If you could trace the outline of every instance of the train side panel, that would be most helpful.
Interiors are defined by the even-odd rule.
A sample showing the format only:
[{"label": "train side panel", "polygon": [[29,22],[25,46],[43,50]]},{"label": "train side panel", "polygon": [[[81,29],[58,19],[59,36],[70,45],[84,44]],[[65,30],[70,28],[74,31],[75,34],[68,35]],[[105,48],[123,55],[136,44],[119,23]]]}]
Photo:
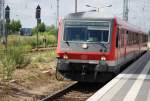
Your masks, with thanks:
[{"label": "train side panel", "polygon": [[116,49],[117,64],[118,62],[117,66],[119,71],[119,68],[128,62],[136,58],[142,54],[143,52],[147,51],[146,42],[147,44],[147,35],[143,34],[145,33],[135,31],[133,30],[128,29],[128,28],[123,26],[122,24],[121,27],[119,23],[117,26],[117,34],[116,38],[117,36],[116,44],[117,42]]}]

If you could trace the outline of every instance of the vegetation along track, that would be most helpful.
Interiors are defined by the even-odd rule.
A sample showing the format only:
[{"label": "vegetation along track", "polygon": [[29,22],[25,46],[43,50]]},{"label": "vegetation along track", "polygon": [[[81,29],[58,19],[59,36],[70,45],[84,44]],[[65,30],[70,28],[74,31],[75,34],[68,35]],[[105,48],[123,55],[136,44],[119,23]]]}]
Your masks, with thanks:
[{"label": "vegetation along track", "polygon": [[67,87],[63,90],[56,93],[51,96],[49,96],[39,101],[84,101],[94,94],[95,92],[101,88],[104,84],[100,83],[81,83],[77,82],[79,83],[75,83],[71,85],[68,87]]},{"label": "vegetation along track", "polygon": [[29,52],[41,51],[46,51],[55,50],[56,48],[56,46],[50,46],[52,47],[43,48],[45,47],[40,47],[37,49],[38,48],[34,48]]}]

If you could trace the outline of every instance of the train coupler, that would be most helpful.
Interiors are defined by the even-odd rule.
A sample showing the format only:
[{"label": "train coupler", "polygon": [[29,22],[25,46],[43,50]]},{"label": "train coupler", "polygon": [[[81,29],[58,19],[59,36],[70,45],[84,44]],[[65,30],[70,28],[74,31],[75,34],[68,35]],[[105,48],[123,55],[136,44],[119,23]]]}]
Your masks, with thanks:
[{"label": "train coupler", "polygon": [[96,65],[95,69],[94,78],[96,79],[98,72],[107,72],[108,70],[108,65],[105,63],[102,64],[98,63],[100,64]]},{"label": "train coupler", "polygon": [[81,75],[84,76],[86,75],[86,66],[84,64],[82,67],[82,71]]}]

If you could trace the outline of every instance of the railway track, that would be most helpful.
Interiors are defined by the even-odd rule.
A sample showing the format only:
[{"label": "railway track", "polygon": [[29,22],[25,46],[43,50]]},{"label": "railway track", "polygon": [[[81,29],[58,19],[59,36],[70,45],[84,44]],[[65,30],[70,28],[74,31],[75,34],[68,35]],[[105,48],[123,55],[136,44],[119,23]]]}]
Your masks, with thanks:
[{"label": "railway track", "polygon": [[30,52],[42,51],[46,51],[55,50],[56,48],[56,46],[51,46],[53,47],[43,48],[41,47],[37,49],[38,48],[33,48]]},{"label": "railway track", "polygon": [[39,100],[40,101],[84,101],[94,94],[95,92],[101,88],[104,84],[96,83],[77,83],[79,82],[75,83],[56,93],[43,99]]}]

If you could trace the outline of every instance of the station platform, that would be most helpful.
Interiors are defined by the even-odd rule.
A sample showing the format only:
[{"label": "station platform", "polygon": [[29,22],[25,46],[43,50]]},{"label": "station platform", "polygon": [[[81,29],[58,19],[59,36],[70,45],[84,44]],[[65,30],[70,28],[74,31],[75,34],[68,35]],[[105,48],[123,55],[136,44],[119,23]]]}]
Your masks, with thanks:
[{"label": "station platform", "polygon": [[88,101],[150,101],[150,52],[148,52],[146,53],[136,61],[132,64],[120,74],[108,83],[87,100]]}]

